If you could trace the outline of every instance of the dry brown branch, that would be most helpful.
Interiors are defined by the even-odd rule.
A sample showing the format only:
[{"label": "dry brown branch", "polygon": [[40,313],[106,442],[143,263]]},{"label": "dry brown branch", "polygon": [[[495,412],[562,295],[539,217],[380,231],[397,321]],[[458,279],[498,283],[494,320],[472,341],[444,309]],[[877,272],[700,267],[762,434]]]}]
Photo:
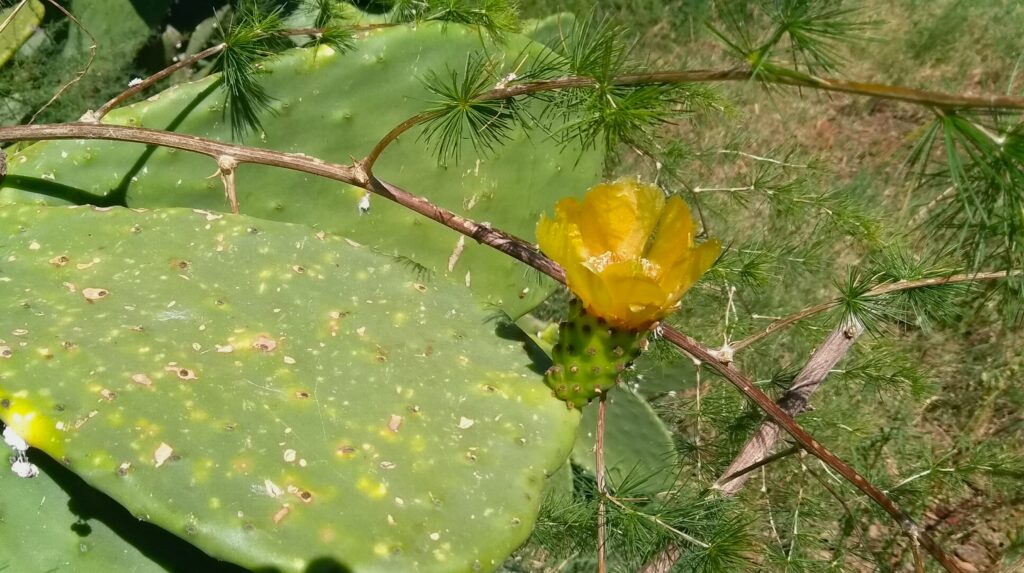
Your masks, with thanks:
[{"label": "dry brown branch", "polygon": [[[796,416],[807,409],[811,397],[835,365],[849,350],[864,331],[864,327],[855,317],[851,320],[835,328],[813,354],[795,379],[790,387],[776,402],[781,409],[791,416]],[[749,476],[743,469],[757,464],[769,456],[779,438],[780,428],[772,422],[765,422],[746,443],[712,488],[729,497],[740,490]]]},{"label": "dry brown branch", "polygon": [[[817,349],[794,380],[791,386],[775,403],[790,416],[795,416],[807,408],[811,396],[836,364],[849,350],[865,329],[856,318],[836,328]],[[771,422],[764,422],[746,443],[732,462],[712,487],[726,496],[734,495],[742,488],[752,471],[798,451],[801,448],[791,448],[773,455],[771,453],[781,433],[779,426]],[[667,573],[682,556],[682,548],[677,545],[669,545],[643,567],[641,573]]]}]

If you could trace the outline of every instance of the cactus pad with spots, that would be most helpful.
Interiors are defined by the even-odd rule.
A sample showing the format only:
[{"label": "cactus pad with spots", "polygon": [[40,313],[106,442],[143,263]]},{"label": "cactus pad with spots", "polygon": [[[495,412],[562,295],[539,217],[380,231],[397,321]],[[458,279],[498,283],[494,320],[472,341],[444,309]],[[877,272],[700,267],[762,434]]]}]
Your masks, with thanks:
[{"label": "cactus pad with spots", "polygon": [[529,535],[545,479],[567,458],[580,416],[555,400],[519,345],[500,339],[464,287],[445,283],[421,284],[407,269],[365,247],[296,225],[182,209],[147,211],[14,205],[0,208],[0,419],[142,519],[154,522],[214,556],[248,566],[300,572],[316,559],[332,560],[354,571],[486,571],[494,568]]},{"label": "cactus pad with spots", "polygon": [[[345,163],[365,156],[391,128],[430,107],[438,97],[426,88],[422,79],[430,74],[464,73],[468,54],[482,52],[480,30],[450,23],[433,22],[375,30],[358,39],[353,53],[339,54],[326,47],[288,51],[267,63],[259,80],[274,99],[274,112],[262,118],[264,130],[243,143]],[[541,283],[519,263],[384,199],[373,198],[369,213],[361,216],[358,207],[364,191],[341,183],[279,168],[242,164],[236,171],[241,213],[274,220],[300,223],[353,238],[380,250],[411,259],[435,274],[469,285],[477,297],[516,316],[536,305],[550,291],[550,282]],[[579,196],[601,178],[602,150],[566,148],[539,129],[528,134],[517,128],[494,155],[480,156],[466,142],[459,161],[439,165],[434,143],[422,140],[414,129],[386,150],[374,168],[376,175],[458,213],[524,237],[532,237],[538,215],[562,196]],[[228,212],[220,179],[208,177],[218,168],[210,158],[172,149],[149,149],[138,144],[98,141],[55,141],[35,144],[9,158],[10,174],[0,185],[0,201],[64,201],[102,205],[125,203],[131,207],[187,207]],[[176,86],[146,101],[111,112],[105,122],[169,130],[234,142],[218,75],[197,82]],[[505,44],[486,46],[498,78],[530,67],[530,61],[547,53],[546,48],[522,35],[511,34]]]}]

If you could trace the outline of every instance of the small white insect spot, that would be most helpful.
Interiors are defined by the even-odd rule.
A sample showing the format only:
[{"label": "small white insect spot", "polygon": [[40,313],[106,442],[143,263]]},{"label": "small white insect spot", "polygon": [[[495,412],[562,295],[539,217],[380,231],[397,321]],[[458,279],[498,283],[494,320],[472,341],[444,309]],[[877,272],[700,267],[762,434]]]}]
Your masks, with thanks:
[{"label": "small white insect spot", "polygon": [[34,241],[32,241],[29,246],[29,250],[38,250],[42,247],[41,246],[38,242]]},{"label": "small white insect spot", "polygon": [[430,539],[434,541],[438,541],[440,539],[440,535],[438,532],[434,532],[429,535]]},{"label": "small white insect spot", "polygon": [[20,436],[16,433],[12,427],[8,426],[3,430],[3,437],[6,444],[16,451],[21,452],[28,450],[29,446],[27,442]]},{"label": "small white insect spot", "polygon": [[370,194],[366,192],[361,198],[358,205],[358,209],[360,214],[367,214],[370,209]]},{"label": "small white insect spot", "polygon": [[458,426],[461,429],[467,429],[471,427],[475,424],[474,420],[464,417],[460,417],[460,420]]},{"label": "small white insect spot", "polygon": [[292,365],[296,364],[296,360],[290,356],[285,356],[284,355],[283,360],[285,364]]},{"label": "small white insect spot", "polygon": [[145,374],[141,373],[136,373],[131,376],[132,381],[137,384],[144,386],[151,386],[152,382],[150,378]]},{"label": "small white insect spot", "polygon": [[36,477],[39,475],[39,471],[38,467],[30,462],[26,459],[17,459],[11,464],[11,469],[18,477],[27,479]]},{"label": "small white insect spot", "polygon": [[275,483],[268,479],[264,483],[264,491],[269,497],[275,498],[281,496],[283,492]]},{"label": "small white insect spot", "polygon": [[136,77],[130,80],[128,84],[128,87],[134,87],[141,84],[144,81],[140,78]]},{"label": "small white insect spot", "polygon": [[283,457],[284,461],[290,463],[295,461],[297,454],[294,449],[288,449],[284,451]]},{"label": "small white insect spot", "polygon": [[381,468],[381,469],[388,470],[394,469],[394,468],[398,466],[394,463],[389,461],[383,461],[379,464]]},{"label": "small white insect spot", "polygon": [[364,336],[365,334],[366,328],[364,327],[358,327],[360,328],[356,329],[356,333],[360,336]]},{"label": "small white insect spot", "polygon": [[215,345],[216,352],[221,353],[229,353],[233,352],[234,348],[232,345],[228,344],[229,345]]}]

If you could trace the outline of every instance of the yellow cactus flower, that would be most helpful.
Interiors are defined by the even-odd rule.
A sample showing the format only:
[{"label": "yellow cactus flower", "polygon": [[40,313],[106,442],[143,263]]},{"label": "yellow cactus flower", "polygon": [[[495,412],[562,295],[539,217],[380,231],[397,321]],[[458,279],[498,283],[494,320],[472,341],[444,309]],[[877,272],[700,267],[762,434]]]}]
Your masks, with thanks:
[{"label": "yellow cactus flower", "polygon": [[0,418],[6,425],[9,430],[32,446],[42,449],[53,457],[63,456],[63,443],[61,434],[54,420],[44,414],[35,406],[30,404],[23,400],[4,397],[0,402]]},{"label": "yellow cactus flower", "polygon": [[537,228],[537,235],[541,251],[564,267],[568,286],[579,298],[590,315],[602,318],[612,325],[623,329],[642,330],[679,308],[679,300],[711,265],[720,252],[720,243],[714,239],[695,246],[693,224],[687,204],[677,196],[666,199],[658,187],[625,179],[592,187],[581,202],[569,197],[556,204],[554,220],[542,215]]}]

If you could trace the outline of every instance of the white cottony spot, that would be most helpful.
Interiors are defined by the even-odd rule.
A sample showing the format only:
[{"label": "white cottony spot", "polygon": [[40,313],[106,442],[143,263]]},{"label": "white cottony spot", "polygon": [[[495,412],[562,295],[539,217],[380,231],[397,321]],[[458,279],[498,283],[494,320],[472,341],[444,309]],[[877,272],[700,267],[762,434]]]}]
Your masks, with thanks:
[{"label": "white cottony spot", "polygon": [[6,427],[3,432],[4,442],[15,451],[15,455],[11,462],[11,469],[18,477],[25,478],[35,478],[39,473],[39,469],[27,459],[26,452],[29,447],[28,443],[10,427]]},{"label": "white cottony spot", "polygon": [[143,79],[137,77],[132,79],[131,79],[128,84],[129,87],[134,87],[142,83]]},{"label": "white cottony spot", "polygon": [[370,197],[369,193],[365,193],[362,197],[359,202],[358,207],[360,214],[365,214],[369,212],[370,208]]},{"label": "white cottony spot", "polygon": [[19,477],[27,479],[37,477],[39,473],[38,467],[30,462],[26,459],[18,459],[13,462],[11,468],[14,473]]},{"label": "white cottony spot", "polygon": [[29,447],[28,443],[10,427],[6,427],[3,432],[3,437],[6,444],[18,452],[25,452]]}]

